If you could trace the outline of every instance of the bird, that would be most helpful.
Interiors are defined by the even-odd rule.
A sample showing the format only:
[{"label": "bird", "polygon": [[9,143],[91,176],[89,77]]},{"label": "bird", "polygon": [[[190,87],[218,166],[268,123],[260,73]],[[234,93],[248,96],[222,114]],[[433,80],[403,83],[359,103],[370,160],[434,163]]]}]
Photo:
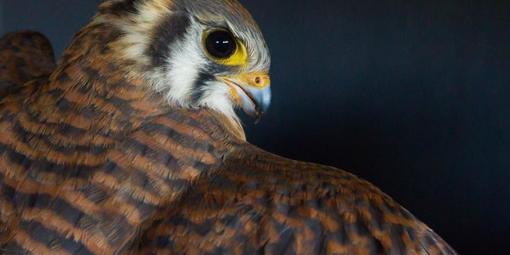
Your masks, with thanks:
[{"label": "bird", "polygon": [[103,0],[92,20],[78,32],[57,63],[48,39],[36,32],[26,31],[10,33],[0,40],[0,215],[0,254],[456,254],[455,250],[435,232],[374,185],[346,171],[327,166],[288,159],[265,151],[248,142],[237,109],[259,120],[268,109],[271,101],[270,52],[260,29],[248,11],[237,0]]}]

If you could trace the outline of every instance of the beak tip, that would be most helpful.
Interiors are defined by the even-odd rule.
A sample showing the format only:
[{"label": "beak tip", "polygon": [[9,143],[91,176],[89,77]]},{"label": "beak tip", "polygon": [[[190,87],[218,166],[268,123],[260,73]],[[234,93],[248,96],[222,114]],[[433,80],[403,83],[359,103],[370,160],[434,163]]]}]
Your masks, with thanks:
[{"label": "beak tip", "polygon": [[256,101],[257,107],[256,114],[257,122],[259,122],[262,117],[268,110],[271,104],[271,90],[269,86],[265,88],[261,90],[261,91],[256,98],[257,103]]},{"label": "beak tip", "polygon": [[238,95],[236,103],[240,107],[241,107],[246,114],[256,119],[256,123],[258,123],[262,117],[268,110],[270,106],[271,102],[272,95],[271,90],[269,83],[262,87],[252,86],[248,84],[245,84],[228,79],[222,80],[228,85],[235,89]]}]

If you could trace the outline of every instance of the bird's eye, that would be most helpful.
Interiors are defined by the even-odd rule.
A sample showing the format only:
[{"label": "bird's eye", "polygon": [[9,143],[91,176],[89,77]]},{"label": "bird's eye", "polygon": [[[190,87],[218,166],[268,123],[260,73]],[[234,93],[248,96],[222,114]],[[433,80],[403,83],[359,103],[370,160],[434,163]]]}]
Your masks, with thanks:
[{"label": "bird's eye", "polygon": [[231,56],[235,53],[237,45],[235,39],[230,32],[222,30],[218,30],[212,32],[207,35],[205,43],[206,49],[210,55],[216,58],[221,59],[225,59]]},{"label": "bird's eye", "polygon": [[211,31],[205,32],[203,42],[205,50],[209,56],[211,58],[216,62],[223,65],[236,66],[240,66],[245,64],[247,60],[247,53],[243,43],[238,40],[230,31],[221,29],[217,29]]}]

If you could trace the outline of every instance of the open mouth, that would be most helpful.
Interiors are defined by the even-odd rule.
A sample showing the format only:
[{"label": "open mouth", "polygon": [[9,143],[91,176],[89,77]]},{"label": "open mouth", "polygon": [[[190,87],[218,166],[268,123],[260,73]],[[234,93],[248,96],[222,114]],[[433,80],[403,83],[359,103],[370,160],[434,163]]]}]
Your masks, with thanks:
[{"label": "open mouth", "polygon": [[228,86],[236,91],[238,95],[234,95],[233,101],[247,114],[258,119],[266,112],[270,104],[271,98],[271,91],[269,85],[261,88],[241,83],[237,80],[226,78],[220,79]]},{"label": "open mouth", "polygon": [[[254,109],[258,107],[256,101],[256,100],[252,94],[245,88],[239,84],[234,81],[229,79],[225,79],[226,84],[233,88],[238,92],[241,99],[243,101],[245,97],[248,98]],[[239,103],[244,104],[245,102],[241,102]]]}]

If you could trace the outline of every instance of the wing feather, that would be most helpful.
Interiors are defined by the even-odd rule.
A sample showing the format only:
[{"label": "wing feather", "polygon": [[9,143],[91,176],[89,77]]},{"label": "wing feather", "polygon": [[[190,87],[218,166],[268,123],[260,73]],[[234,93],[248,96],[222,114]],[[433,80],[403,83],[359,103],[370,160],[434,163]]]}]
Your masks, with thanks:
[{"label": "wing feather", "polygon": [[156,250],[195,254],[221,254],[227,251],[233,254],[456,254],[454,250],[427,226],[371,184],[347,172],[330,167],[290,160],[268,153],[251,145],[244,145],[229,154],[224,163],[217,173],[199,181],[178,207],[167,214],[162,221],[155,223],[144,236],[145,251]]}]

